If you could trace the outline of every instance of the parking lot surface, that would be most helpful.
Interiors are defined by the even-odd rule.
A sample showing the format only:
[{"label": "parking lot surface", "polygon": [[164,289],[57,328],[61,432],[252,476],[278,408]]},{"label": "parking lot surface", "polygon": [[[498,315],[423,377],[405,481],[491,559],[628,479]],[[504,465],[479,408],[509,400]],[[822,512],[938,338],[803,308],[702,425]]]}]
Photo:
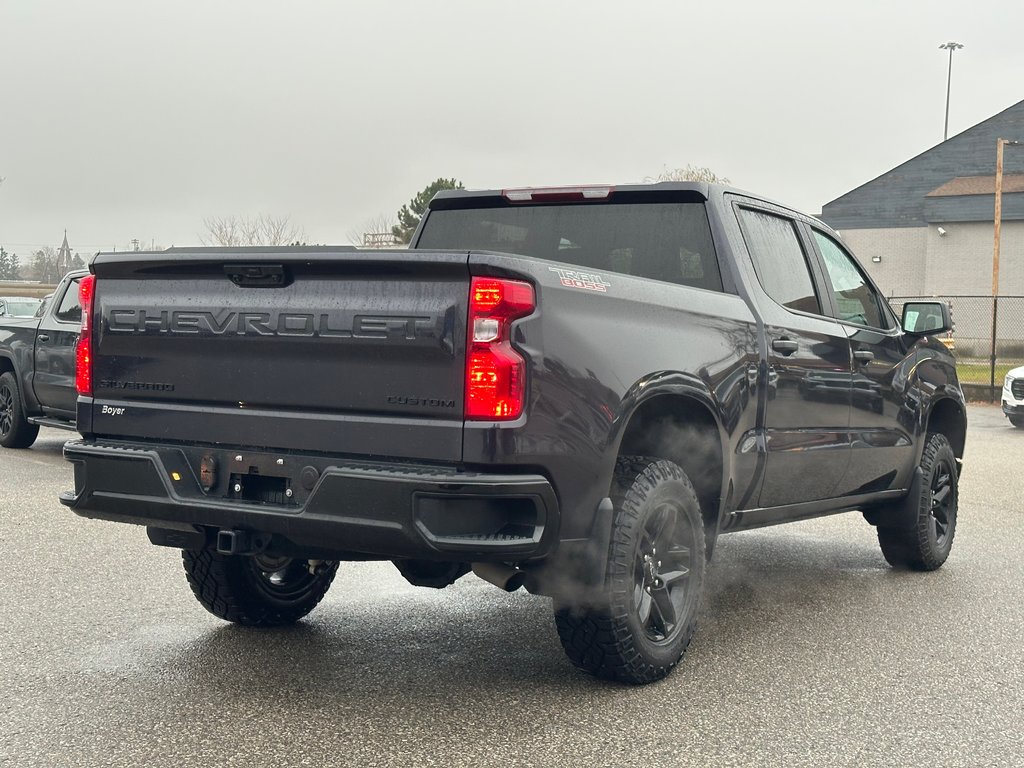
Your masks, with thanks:
[{"label": "parking lot surface", "polygon": [[232,627],[205,613],[189,592],[177,551],[151,547],[142,528],[79,519],[57,502],[57,492],[72,486],[70,466],[61,460],[61,445],[70,434],[46,429],[30,451],[0,450],[0,535],[3,595],[0,645],[0,766],[493,766],[1021,766],[1024,759],[1024,431],[1012,428],[996,406],[971,406],[965,471],[961,481],[959,525],[950,561],[932,574],[897,572],[885,565],[871,528],[857,513],[722,537],[712,564],[698,633],[680,668],[660,684],[633,689],[597,681],[574,669],[560,650],[548,600],[523,593],[506,594],[470,575],[441,592],[408,586],[389,563],[344,564],[323,605],[296,627],[267,631]]}]

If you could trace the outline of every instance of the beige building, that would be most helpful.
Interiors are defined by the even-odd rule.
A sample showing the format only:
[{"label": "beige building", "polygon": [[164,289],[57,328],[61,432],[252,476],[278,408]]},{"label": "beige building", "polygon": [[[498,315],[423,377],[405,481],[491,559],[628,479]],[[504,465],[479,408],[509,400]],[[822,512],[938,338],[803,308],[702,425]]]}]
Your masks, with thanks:
[{"label": "beige building", "polygon": [[838,230],[884,293],[891,297],[938,296],[947,298],[953,306],[958,336],[966,349],[978,348],[979,355],[991,333],[996,155],[998,139],[1020,142],[1004,146],[999,283],[1000,321],[997,334],[1003,346],[1016,348],[1024,343],[1024,100],[943,142],[823,206],[821,218]]}]

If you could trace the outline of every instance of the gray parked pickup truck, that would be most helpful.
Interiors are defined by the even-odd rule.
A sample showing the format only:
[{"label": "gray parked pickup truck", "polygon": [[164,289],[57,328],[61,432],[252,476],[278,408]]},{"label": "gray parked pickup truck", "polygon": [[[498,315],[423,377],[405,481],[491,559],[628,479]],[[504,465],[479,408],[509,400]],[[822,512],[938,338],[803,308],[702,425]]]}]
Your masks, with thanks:
[{"label": "gray parked pickup truck", "polygon": [[748,193],[715,185],[669,183],[653,185],[446,192],[434,198],[408,251],[348,252],[330,248],[175,249],[159,254],[99,253],[82,285],[84,311],[79,360],[78,427],[84,438],[65,445],[76,483],[60,500],[82,516],[144,525],[153,544],[180,548],[189,584],[201,605],[224,620],[263,627],[298,621],[322,600],[342,560],[391,560],[412,584],[442,588],[471,570],[498,586],[552,596],[557,630],[571,662],[597,675],[636,684],[660,679],[676,665],[693,635],[708,558],[721,534],[859,509],[876,528],[884,557],[895,566],[930,571],[945,562],[953,542],[967,418],[953,358],[935,336],[951,328],[947,305],[909,302],[898,318],[838,236],[820,221]]},{"label": "gray parked pickup truck", "polygon": [[34,317],[0,317],[0,446],[8,448],[26,448],[35,441],[41,424],[75,430],[77,392],[75,379],[76,363],[75,357],[82,316],[79,300],[79,282],[89,271],[78,270],[67,274],[60,282],[52,297],[41,306]]}]

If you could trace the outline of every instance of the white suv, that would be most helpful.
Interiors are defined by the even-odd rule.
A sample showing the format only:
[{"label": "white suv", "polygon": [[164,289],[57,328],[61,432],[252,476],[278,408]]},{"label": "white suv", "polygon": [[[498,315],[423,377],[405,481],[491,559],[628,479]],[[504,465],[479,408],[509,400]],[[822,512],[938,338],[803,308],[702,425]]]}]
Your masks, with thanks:
[{"label": "white suv", "polygon": [[1024,428],[1024,366],[1011,369],[1005,376],[1001,398],[1003,411],[1015,427]]}]

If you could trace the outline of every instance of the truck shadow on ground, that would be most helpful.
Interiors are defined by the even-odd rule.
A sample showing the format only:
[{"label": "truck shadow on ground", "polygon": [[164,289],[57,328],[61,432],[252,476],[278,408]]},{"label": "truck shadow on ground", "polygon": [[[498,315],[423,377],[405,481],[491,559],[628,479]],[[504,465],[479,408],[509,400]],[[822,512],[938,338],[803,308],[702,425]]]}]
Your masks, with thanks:
[{"label": "truck shadow on ground", "polygon": [[[440,591],[408,590],[383,595],[379,601],[332,599],[295,627],[261,630],[225,625],[194,635],[191,640],[165,645],[163,663],[173,670],[177,682],[199,689],[213,685],[246,691],[246,697],[276,699],[284,690],[321,700],[324,704],[353,706],[367,698],[400,706],[412,692],[442,702],[448,697],[507,695],[509,691],[577,693],[622,690],[577,671],[563,655],[553,624],[550,600],[524,593],[506,594],[475,580]],[[698,634],[684,662],[684,667],[712,654],[725,664],[732,647],[766,641],[791,644],[809,635],[842,631],[828,616],[838,606],[861,622],[868,620],[880,601],[897,600],[904,575],[888,569],[874,545],[868,528],[863,545],[840,545],[828,539],[758,532],[730,536],[717,553],[708,578]],[[684,685],[685,677],[676,673],[665,684]]]}]

